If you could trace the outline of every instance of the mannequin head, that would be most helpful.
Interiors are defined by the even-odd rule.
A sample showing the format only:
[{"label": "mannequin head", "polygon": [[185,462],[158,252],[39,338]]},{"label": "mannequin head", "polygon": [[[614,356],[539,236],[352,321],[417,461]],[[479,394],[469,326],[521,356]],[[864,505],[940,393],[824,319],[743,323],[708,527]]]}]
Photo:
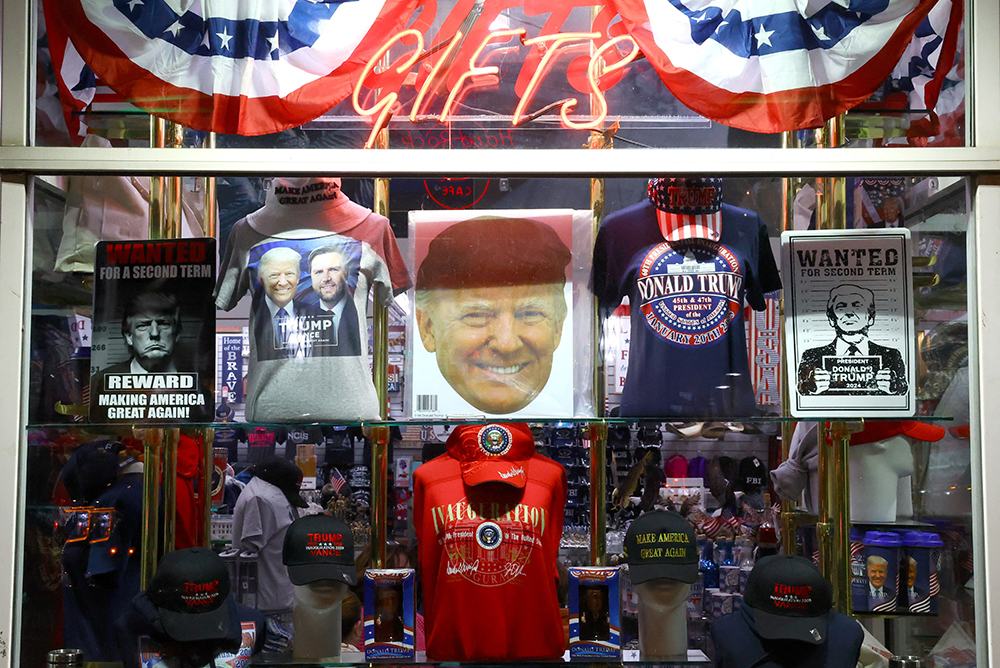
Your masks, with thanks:
[{"label": "mannequin head", "polygon": [[294,587],[295,593],[296,606],[303,605],[316,610],[326,610],[339,605],[344,597],[348,590],[348,585],[339,581],[329,580],[320,580],[309,584]]},{"label": "mannequin head", "polygon": [[657,578],[634,586],[641,599],[645,599],[652,603],[665,609],[684,605],[690,593],[690,584],[683,583],[678,581],[666,578]]}]

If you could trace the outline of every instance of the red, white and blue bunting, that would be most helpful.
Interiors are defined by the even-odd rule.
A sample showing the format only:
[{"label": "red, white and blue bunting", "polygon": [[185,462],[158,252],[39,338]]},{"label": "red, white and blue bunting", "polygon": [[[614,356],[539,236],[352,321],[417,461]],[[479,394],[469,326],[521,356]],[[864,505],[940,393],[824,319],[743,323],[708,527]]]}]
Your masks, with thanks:
[{"label": "red, white and blue bunting", "polygon": [[816,127],[867,98],[890,75],[918,26],[938,0],[608,0],[671,92],[690,109],[706,117],[732,127],[767,133]]},{"label": "red, white and blue bunting", "polygon": [[363,67],[383,42],[398,32],[417,6],[419,0],[59,0],[58,5],[72,42],[84,60],[107,85],[144,110],[194,129],[230,134],[259,135],[296,127],[321,115],[349,96]]}]

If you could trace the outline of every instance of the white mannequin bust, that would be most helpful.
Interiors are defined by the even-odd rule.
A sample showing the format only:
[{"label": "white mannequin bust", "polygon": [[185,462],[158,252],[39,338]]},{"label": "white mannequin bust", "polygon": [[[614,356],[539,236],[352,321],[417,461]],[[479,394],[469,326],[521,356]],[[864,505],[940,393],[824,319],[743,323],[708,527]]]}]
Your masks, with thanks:
[{"label": "white mannequin bust", "polygon": [[322,580],[306,585],[294,586],[295,605],[292,618],[294,630],[293,659],[298,660],[319,661],[337,663],[340,659],[342,629],[341,624],[342,601],[348,590],[348,585],[334,580]]},{"label": "white mannequin bust", "polygon": [[686,602],[690,592],[691,585],[667,578],[658,578],[638,584],[634,588],[638,596],[638,612],[640,657],[643,661],[667,659],[675,659],[681,656],[686,657],[687,647],[687,625]]},{"label": "white mannequin bust", "polygon": [[900,518],[908,519],[912,514],[911,477],[914,471],[914,460],[908,437],[900,435],[885,440],[861,445],[854,445],[849,448],[851,522],[893,522]]}]

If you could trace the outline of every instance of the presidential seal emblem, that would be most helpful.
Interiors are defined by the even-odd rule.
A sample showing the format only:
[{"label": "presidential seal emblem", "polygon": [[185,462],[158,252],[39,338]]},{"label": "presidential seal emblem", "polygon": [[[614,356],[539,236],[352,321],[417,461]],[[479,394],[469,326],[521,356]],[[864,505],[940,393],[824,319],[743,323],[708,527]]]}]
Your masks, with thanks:
[{"label": "presidential seal emblem", "polygon": [[479,525],[476,531],[476,540],[479,546],[486,550],[493,550],[500,546],[503,541],[503,533],[498,523],[487,521]]},{"label": "presidential seal emblem", "polygon": [[478,441],[482,451],[491,456],[501,456],[505,454],[510,450],[513,440],[511,432],[505,427],[494,424],[483,426],[478,433]]}]

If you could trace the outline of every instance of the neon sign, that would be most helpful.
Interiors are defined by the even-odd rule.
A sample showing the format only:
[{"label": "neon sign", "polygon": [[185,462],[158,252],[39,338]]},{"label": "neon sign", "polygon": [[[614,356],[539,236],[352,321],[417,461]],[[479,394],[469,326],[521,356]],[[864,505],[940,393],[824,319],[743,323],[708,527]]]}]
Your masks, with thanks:
[{"label": "neon sign", "polygon": [[[416,93],[407,114],[411,122],[435,120],[443,124],[455,119],[454,111],[468,93],[476,89],[496,86],[500,80],[500,66],[489,62],[525,47],[529,49],[515,83],[516,104],[511,123],[519,126],[557,107],[563,127],[580,130],[600,129],[609,112],[604,92],[619,82],[623,69],[640,56],[639,46],[620,23],[611,25],[614,12],[604,7],[593,21],[590,32],[559,31],[575,7],[591,7],[593,0],[573,0],[556,3],[537,0],[502,0],[486,2],[481,15],[469,25],[467,18],[474,9],[474,0],[459,0],[437,33],[451,37],[426,50],[424,33],[434,21],[437,3],[429,0],[411,27],[391,37],[371,56],[354,88],[351,102],[360,116],[373,119],[373,127],[364,147],[369,148],[392,117],[405,114],[399,95],[403,87],[412,87]],[[529,111],[536,95],[558,59],[564,56],[574,56],[579,60],[586,59],[584,89],[591,99],[591,119],[573,118],[580,100],[570,97],[533,112]],[[538,36],[529,38],[524,28],[489,29],[502,10],[521,5],[528,16],[549,15]],[[376,71],[380,62],[385,61],[394,46],[406,47],[408,52]],[[362,91],[366,88],[376,92],[374,103],[362,104]],[[436,99],[442,97],[444,101],[439,113],[427,114]],[[580,81],[571,81],[581,91]]]}]

